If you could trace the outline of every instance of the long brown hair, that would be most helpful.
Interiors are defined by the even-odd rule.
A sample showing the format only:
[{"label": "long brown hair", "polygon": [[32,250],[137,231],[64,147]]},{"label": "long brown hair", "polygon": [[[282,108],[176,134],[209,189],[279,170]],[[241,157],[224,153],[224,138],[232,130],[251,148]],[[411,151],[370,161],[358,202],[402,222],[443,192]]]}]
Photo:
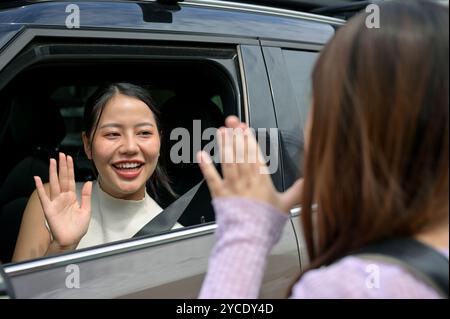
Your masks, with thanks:
[{"label": "long brown hair", "polygon": [[[305,178],[302,199],[302,224],[310,261],[308,270],[329,264],[372,242],[388,238],[414,235],[425,227],[441,222],[448,222],[449,208],[449,23],[448,8],[425,1],[392,1],[380,5],[380,28],[368,29],[365,24],[366,14],[357,15],[338,31],[322,52],[313,70],[313,109],[310,139],[305,161]],[[317,213],[312,208],[313,204],[317,204]]]}]

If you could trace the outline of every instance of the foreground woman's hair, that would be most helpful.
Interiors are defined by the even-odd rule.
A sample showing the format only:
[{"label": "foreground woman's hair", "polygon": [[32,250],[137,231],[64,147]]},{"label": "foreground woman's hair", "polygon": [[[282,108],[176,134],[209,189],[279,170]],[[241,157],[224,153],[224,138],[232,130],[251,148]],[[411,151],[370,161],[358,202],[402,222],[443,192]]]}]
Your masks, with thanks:
[{"label": "foreground woman's hair", "polygon": [[[425,1],[386,2],[380,6],[380,29],[368,29],[365,25],[366,15],[360,15],[341,28],[323,51],[313,73],[313,116],[305,167],[305,180],[302,201],[302,222],[311,264],[308,270],[328,264],[371,242],[393,237],[410,236],[443,222],[448,224],[449,204],[449,41],[448,8]],[[310,207],[316,203],[318,208],[315,214]]]}]

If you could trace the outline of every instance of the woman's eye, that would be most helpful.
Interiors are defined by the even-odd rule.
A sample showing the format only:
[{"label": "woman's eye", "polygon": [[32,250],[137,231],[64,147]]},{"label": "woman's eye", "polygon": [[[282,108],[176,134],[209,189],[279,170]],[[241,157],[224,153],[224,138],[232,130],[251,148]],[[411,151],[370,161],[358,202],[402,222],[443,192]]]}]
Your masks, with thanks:
[{"label": "woman's eye", "polygon": [[150,131],[143,131],[138,133],[140,134],[138,135],[145,136],[151,136],[153,133]]},{"label": "woman's eye", "polygon": [[109,132],[111,133],[107,133],[104,135],[108,138],[114,138],[120,136],[120,134],[115,132]]}]

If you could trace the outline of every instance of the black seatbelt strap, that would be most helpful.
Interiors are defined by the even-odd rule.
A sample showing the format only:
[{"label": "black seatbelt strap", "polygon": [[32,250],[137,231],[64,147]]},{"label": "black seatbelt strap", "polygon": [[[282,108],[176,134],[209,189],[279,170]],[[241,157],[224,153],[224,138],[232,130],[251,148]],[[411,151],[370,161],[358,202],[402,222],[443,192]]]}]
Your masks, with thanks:
[{"label": "black seatbelt strap", "polygon": [[445,256],[434,249],[412,238],[398,238],[394,239],[386,240],[369,245],[351,254],[357,257],[372,260],[379,260],[398,264],[411,273],[417,278],[421,280],[437,291],[443,298],[448,298],[449,294],[449,260]]},{"label": "black seatbelt strap", "polygon": [[150,221],[140,230],[132,238],[158,234],[171,230],[190,203],[200,187],[204,183],[204,179],[196,185],[187,192],[180,197],[170,205],[162,212]]}]

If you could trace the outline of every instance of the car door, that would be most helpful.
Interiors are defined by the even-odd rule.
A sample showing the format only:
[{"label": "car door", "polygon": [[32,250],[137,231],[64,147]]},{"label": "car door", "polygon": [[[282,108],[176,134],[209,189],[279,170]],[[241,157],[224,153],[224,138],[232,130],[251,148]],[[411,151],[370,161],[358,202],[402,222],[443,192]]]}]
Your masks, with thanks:
[{"label": "car door", "polygon": [[[269,45],[263,43],[263,52],[273,96],[274,103],[280,135],[280,151],[283,168],[283,189],[287,189],[299,178],[303,176],[304,138],[304,128],[311,106],[311,76],[314,65],[323,44],[300,43],[287,45],[280,43]],[[308,262],[306,245],[303,240],[301,225],[301,207],[296,207],[291,210],[291,221],[296,233],[302,265],[303,269]]]},{"label": "car door", "polygon": [[[212,222],[194,225],[151,237],[141,237],[80,250],[74,252],[5,265],[4,269],[18,298],[194,298],[198,295],[207,267],[208,256],[214,243],[214,232],[217,226]],[[91,33],[84,31],[70,33],[71,50],[69,54],[59,30],[28,28],[2,51],[1,90],[7,90],[17,77],[28,69],[39,70],[37,66],[45,68],[53,61],[58,61],[59,69],[72,58],[76,59],[79,68],[83,59],[88,59],[83,48],[88,48],[90,58],[95,57],[89,67],[95,68],[96,63],[112,61],[144,61],[149,58],[154,65],[165,60],[171,63],[183,60],[184,65],[198,62],[209,63],[222,70],[230,82],[235,94],[233,102],[234,110],[226,111],[224,115],[235,114],[255,128],[276,129],[275,115],[261,49],[257,41],[209,36],[186,37],[159,33],[155,35],[129,32],[96,31]],[[300,269],[299,258],[294,230],[291,224],[285,228],[281,239],[271,254],[261,294],[265,298],[283,297],[291,279]],[[133,44],[134,39],[141,46],[150,45],[149,51],[141,50],[134,55],[117,44],[126,41],[136,53]],[[277,188],[281,189],[282,170],[278,169],[272,175]],[[196,200],[209,206],[209,198],[202,195]],[[121,54],[115,55],[108,46],[116,45]],[[270,150],[277,145],[277,137],[270,144]],[[45,44],[33,41],[46,38]],[[90,46],[81,45],[89,38]],[[279,155],[274,148],[274,154],[278,160]],[[161,39],[165,39],[162,46]]]}]

